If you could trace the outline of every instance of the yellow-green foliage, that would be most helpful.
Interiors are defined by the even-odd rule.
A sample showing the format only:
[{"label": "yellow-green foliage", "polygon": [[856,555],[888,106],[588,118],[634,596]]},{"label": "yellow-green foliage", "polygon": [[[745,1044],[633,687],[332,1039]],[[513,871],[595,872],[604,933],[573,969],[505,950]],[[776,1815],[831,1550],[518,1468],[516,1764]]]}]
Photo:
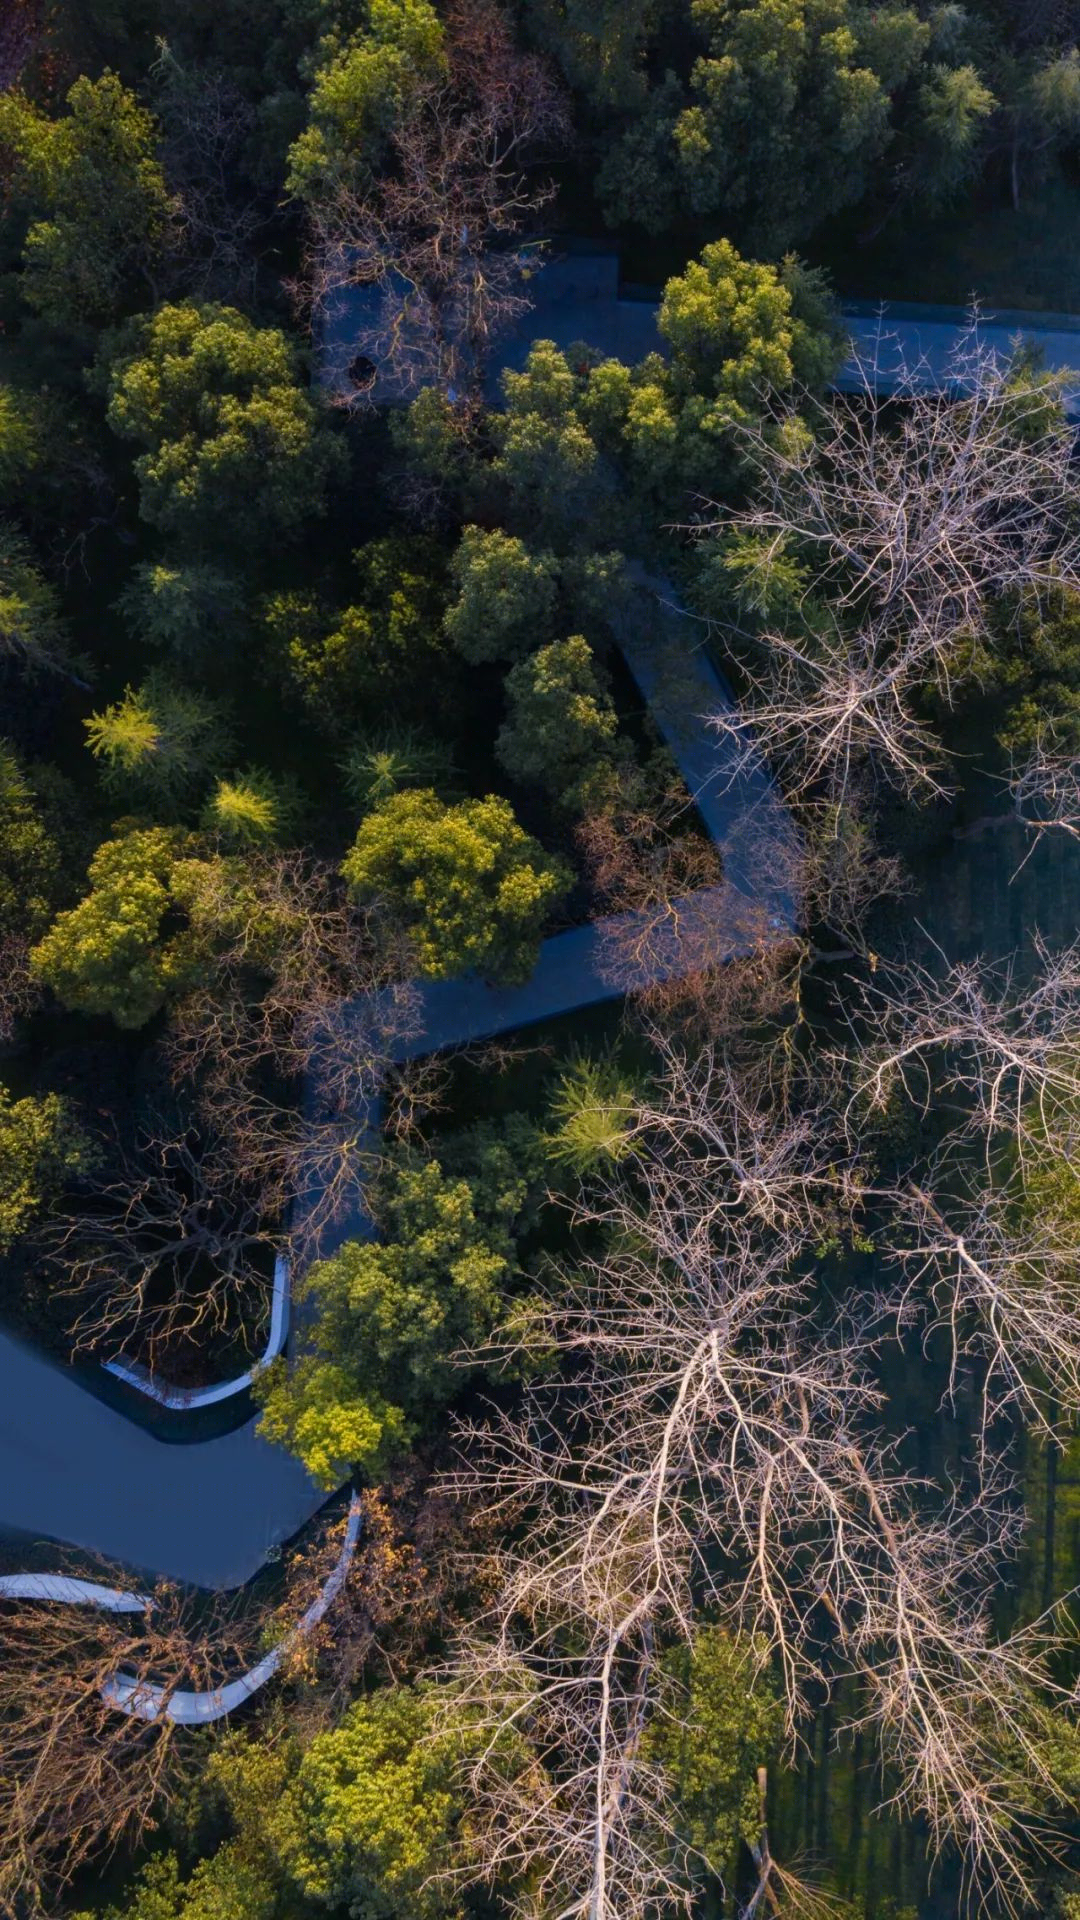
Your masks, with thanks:
[{"label": "yellow-green foliage", "polygon": [[145,448],[135,459],[142,517],[159,529],[221,544],[254,545],[271,533],[294,533],[307,516],[323,511],[327,481],[340,468],[343,454],[300,382],[294,349],[281,329],[260,328],[233,307],[189,304],[160,306],[152,316],[129,323],[110,360],[106,376],[109,424],[117,434]]},{"label": "yellow-green foliage", "polygon": [[203,824],[224,843],[238,846],[270,844],[280,836],[289,808],[276,782],[257,769],[231,779],[220,779],[206,804]]},{"label": "yellow-green foliage", "polygon": [[326,39],[309,98],[309,125],[294,143],[289,156],[288,189],[302,199],[317,200],[337,186],[359,187],[384,156],[387,138],[417,83],[437,75],[443,69],[443,28],[429,0],[371,0],[367,28],[342,42],[334,35]]},{"label": "yellow-green foliage", "polygon": [[230,735],[215,704],[177,684],[171,675],[153,671],[138,690],[128,687],[120,700],[91,715],[84,723],[90,751],[98,761],[104,785],[111,792],[142,794],[169,805],[182,801],[229,755]]},{"label": "yellow-green foliage", "polygon": [[[314,1265],[301,1285],[313,1304],[309,1351],[291,1369],[279,1362],[258,1383],[265,1435],[296,1452],[319,1483],[333,1488],[354,1465],[373,1476],[384,1472],[393,1454],[414,1435],[428,1412],[448,1399],[461,1377],[453,1353],[483,1338],[496,1322],[513,1256],[510,1228],[527,1199],[527,1181],[498,1163],[482,1182],[448,1178],[437,1160],[398,1169],[380,1207],[381,1240],[347,1242],[332,1259]],[[494,1192],[488,1190],[494,1172],[502,1173]]]},{"label": "yellow-green foliage", "polygon": [[519,826],[507,801],[493,795],[448,806],[430,788],[395,793],[366,817],[341,870],[359,900],[387,899],[399,911],[413,939],[419,971],[430,978],[448,977],[473,969],[493,978],[524,979],[534,964],[542,926],[568,888],[570,873]]},{"label": "yellow-green foliage", "polygon": [[551,1113],[556,1125],[545,1141],[550,1157],[582,1177],[623,1159],[634,1150],[632,1128],[638,1103],[635,1086],[614,1060],[582,1057],[575,1061],[560,1078],[551,1102]]},{"label": "yellow-green foliage", "polygon": [[458,1908],[433,1878],[462,1854],[454,1851],[465,1809],[455,1786],[455,1763],[462,1749],[462,1738],[434,1731],[434,1693],[422,1687],[385,1688],[354,1704],[337,1727],[316,1737],[302,1759],[293,1792],[295,1840],[287,1855],[290,1873],[309,1896],[370,1920],[447,1920]]},{"label": "yellow-green foliage", "polygon": [[6,1252],[67,1179],[86,1173],[93,1165],[96,1157],[92,1144],[73,1118],[68,1103],[56,1093],[13,1100],[7,1088],[0,1084],[0,1253]]},{"label": "yellow-green foliage", "polygon": [[111,1016],[121,1028],[138,1027],[197,978],[219,939],[233,938],[242,928],[253,965],[284,933],[272,910],[261,912],[257,890],[242,863],[217,855],[206,858],[188,836],[172,828],[133,829],[99,846],[88,868],[89,891],[76,906],[59,915],[31,953],[31,968],[67,1007],[86,1013]]},{"label": "yellow-green foliage", "polygon": [[115,317],[133,280],[154,266],[168,243],[174,208],[156,152],[156,129],[152,118],[114,74],[107,71],[94,80],[82,75],[67,93],[68,114],[53,122],[16,91],[0,96],[0,146],[15,158],[15,188],[33,212],[25,244],[24,287],[28,300],[56,325],[79,328],[101,324]]}]

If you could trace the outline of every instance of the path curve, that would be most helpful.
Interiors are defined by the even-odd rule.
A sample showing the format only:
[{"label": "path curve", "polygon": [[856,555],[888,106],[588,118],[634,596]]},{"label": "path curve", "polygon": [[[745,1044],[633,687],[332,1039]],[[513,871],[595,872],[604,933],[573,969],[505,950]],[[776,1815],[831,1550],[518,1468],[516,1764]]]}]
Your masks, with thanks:
[{"label": "path curve", "polygon": [[[283,1660],[325,1615],[345,1582],[358,1542],[362,1509],[359,1496],[353,1495],[339,1558],[320,1592],[296,1624],[258,1663],[234,1680],[212,1690],[171,1690],[140,1681],[121,1671],[104,1682],[100,1690],[104,1702],[122,1712],[151,1722],[164,1718],[179,1724],[204,1725],[218,1721],[247,1702],[278,1670]],[[126,1592],[93,1582],[54,1574],[23,1573],[0,1576],[0,1598],[24,1597],[66,1604],[83,1604],[118,1613],[144,1612],[154,1605],[152,1596]]]},{"label": "path curve", "polygon": [[175,1411],[190,1411],[218,1403],[247,1391],[255,1379],[284,1349],[288,1337],[291,1301],[291,1279],[290,1264],[285,1254],[278,1254],[275,1260],[268,1339],[263,1352],[248,1370],[225,1381],[195,1388],[177,1387],[161,1379],[140,1363],[111,1360],[104,1362],[104,1370],[160,1405]]},{"label": "path curve", "polygon": [[[241,1585],[263,1564],[267,1551],[295,1534],[327,1498],[292,1456],[258,1437],[253,1421],[215,1440],[175,1447],[153,1437],[87,1391],[71,1369],[62,1370],[0,1332],[0,1524],[62,1540],[149,1572],[216,1589]],[[610,974],[602,924],[563,933],[544,943],[535,975],[525,988],[499,990],[471,980],[425,987],[425,1034],[409,1051],[420,1052],[492,1036],[509,1028],[612,997],[624,989]],[[603,351],[634,359],[658,345],[654,304],[619,298],[616,260],[606,255],[589,286],[589,261],[546,268],[535,315],[501,357],[511,367],[536,336],[564,343],[587,336]],[[719,744],[701,722],[717,701],[718,677],[699,647],[687,648],[684,622],[679,643],[683,667],[696,676],[701,696],[696,729],[682,720],[669,734],[653,687],[653,709],[706,820],[712,794],[726,793],[729,819],[739,797],[718,778]],[[932,375],[958,331],[956,315],[897,308],[897,334],[926,358]],[[1080,358],[1076,321],[1047,327],[1037,315],[1008,315],[995,323],[1006,343],[1017,331],[1043,345],[1051,368]],[[783,811],[766,772],[752,805]],[[753,894],[754,873],[747,869],[745,894],[729,883],[727,899],[744,907]],[[202,1405],[240,1390],[235,1382],[200,1390]],[[877,329],[877,317],[847,316],[853,333]],[[780,932],[786,923],[782,903],[772,902],[765,913]],[[288,1287],[280,1287],[278,1328],[283,1340]],[[162,1386],[152,1397],[169,1406],[174,1389]],[[660,957],[671,972],[678,963],[678,949]],[[729,936],[727,952],[740,951],[741,931]],[[739,878],[729,847],[726,874]],[[147,1389],[129,1366],[130,1384]],[[639,681],[649,699],[648,674]]]}]

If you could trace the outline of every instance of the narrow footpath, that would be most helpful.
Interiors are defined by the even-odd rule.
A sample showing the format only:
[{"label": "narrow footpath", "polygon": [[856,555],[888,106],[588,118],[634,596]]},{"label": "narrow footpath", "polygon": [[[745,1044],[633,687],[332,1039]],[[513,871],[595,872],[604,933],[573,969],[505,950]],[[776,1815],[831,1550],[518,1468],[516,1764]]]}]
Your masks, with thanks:
[{"label": "narrow footpath", "polygon": [[[136,1575],[161,1575],[214,1590],[240,1586],[317,1511],[327,1498],[290,1454],[259,1439],[252,1419],[227,1435],[201,1443],[170,1446],[83,1389],[75,1376],[0,1333],[0,1524],[100,1554],[124,1564]],[[631,917],[573,929],[545,941],[531,981],[519,988],[497,990],[473,979],[431,984],[423,992],[423,1033],[409,1048],[413,1055],[465,1044],[613,997],[643,980],[669,977],[702,959],[703,940],[713,961],[748,949],[790,925],[790,901],[761,882],[760,837],[784,836],[792,830],[765,767],[758,765],[733,782],[723,746],[706,723],[731,697],[665,582],[639,574],[640,594],[652,597],[648,645],[625,638],[626,659],[724,860],[725,884],[684,903],[680,927],[651,942],[637,980],[611,961],[633,930]],[[614,255],[596,255],[546,268],[535,311],[505,350],[502,365],[521,365],[532,337],[549,337],[564,345],[585,338],[602,351],[633,360],[658,347],[654,303],[620,297]],[[983,337],[1005,349],[1018,332],[1039,346],[1052,369],[1080,362],[1080,329],[1070,321],[1047,326],[1037,315],[989,316]],[[944,366],[964,316],[907,308],[894,311],[906,354],[922,354],[930,382]],[[855,344],[865,354],[880,323],[876,310],[847,315]],[[325,343],[324,377],[332,377],[336,336]],[[348,312],[334,321],[347,341]],[[277,1316],[282,1340],[288,1317]]]}]

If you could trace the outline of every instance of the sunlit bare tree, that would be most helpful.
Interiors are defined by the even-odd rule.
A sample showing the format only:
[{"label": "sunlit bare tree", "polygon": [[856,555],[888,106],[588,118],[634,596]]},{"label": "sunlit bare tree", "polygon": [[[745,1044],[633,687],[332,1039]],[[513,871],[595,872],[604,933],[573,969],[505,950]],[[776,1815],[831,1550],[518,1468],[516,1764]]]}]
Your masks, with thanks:
[{"label": "sunlit bare tree", "polygon": [[933,1105],[951,1107],[956,1136],[978,1134],[992,1159],[1000,1150],[1038,1153],[1073,1139],[1080,1106],[1080,943],[1054,952],[1036,934],[1033,969],[1024,976],[1017,958],[996,967],[978,959],[934,966],[915,963],[879,972],[865,990],[856,1043],[846,1061],[855,1087],[848,1106],[849,1128],[855,1133],[867,1108],[884,1110],[898,1092],[926,1114]]},{"label": "sunlit bare tree", "polygon": [[[249,1658],[261,1622],[253,1609],[242,1624],[236,1610],[202,1600],[196,1608],[171,1586],[154,1587],[144,1612],[117,1612],[86,1605],[59,1605],[48,1599],[0,1597],[0,1720],[3,1760],[0,1770],[0,1913],[40,1912],[43,1892],[71,1878],[89,1859],[122,1843],[133,1844],[151,1828],[191,1776],[198,1757],[192,1733],[164,1716],[148,1721],[115,1711],[107,1685],[120,1671],[149,1686],[213,1687]],[[131,1584],[119,1572],[105,1568],[98,1577],[121,1592]]]},{"label": "sunlit bare tree", "polygon": [[[624,1920],[686,1904],[687,1878],[667,1794],[642,1738],[652,1709],[657,1651],[711,1616],[744,1633],[782,1677],[790,1736],[842,1673],[854,1681],[853,1721],[876,1738],[896,1804],[927,1821],[933,1845],[959,1844],[974,1879],[1011,1897],[1026,1886],[1025,1853],[1062,1800],[1041,1718],[1052,1692],[1041,1629],[999,1641],[988,1609],[1003,1560],[1018,1546],[1021,1518],[1007,1491],[984,1472],[979,1488],[924,1487],[909,1476],[885,1438],[871,1327],[829,1307],[815,1284],[816,1253],[858,1212],[860,1170],[826,1111],[772,1109],[730,1073],[722,1057],[685,1061],[669,1050],[663,1086],[640,1114],[639,1152],[624,1156],[587,1211],[603,1249],[551,1282],[538,1322],[519,1342],[545,1362],[520,1411],[468,1432],[463,1485],[492,1507],[528,1516],[505,1549],[503,1587],[487,1622],[464,1648],[457,1673],[493,1729],[490,1747],[468,1779],[495,1872],[534,1867],[521,1910]],[[525,1726],[543,1761],[547,1786],[524,1789],[496,1764],[496,1728]]]},{"label": "sunlit bare tree", "polygon": [[942,794],[949,785],[943,755],[922,701],[928,690],[948,704],[973,639],[993,647],[987,613],[1006,595],[1030,602],[1080,580],[1080,519],[1071,427],[1056,401],[1064,378],[1036,376],[1020,361],[1006,361],[983,341],[976,316],[957,338],[944,369],[913,360],[885,329],[851,360],[853,392],[773,404],[739,435],[753,490],[750,505],[725,513],[712,529],[756,557],[742,588],[751,577],[762,630],[743,654],[747,692],[737,711],[715,716],[716,728],[746,752],[763,748],[793,793],[837,800],[866,777],[909,796]]},{"label": "sunlit bare tree", "polygon": [[1012,767],[1009,785],[1016,815],[1038,841],[1049,832],[1059,832],[1080,841],[1080,757],[1057,742],[1052,724],[1042,729],[1029,755]]}]

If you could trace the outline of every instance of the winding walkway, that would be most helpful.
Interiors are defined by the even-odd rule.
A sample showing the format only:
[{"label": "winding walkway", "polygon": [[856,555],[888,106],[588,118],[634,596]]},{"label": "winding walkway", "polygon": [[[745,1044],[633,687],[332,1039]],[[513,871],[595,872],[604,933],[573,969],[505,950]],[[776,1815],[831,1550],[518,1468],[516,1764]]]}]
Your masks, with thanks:
[{"label": "winding walkway", "polygon": [[[326,1498],[296,1459],[258,1437],[253,1419],[219,1439],[176,1445],[155,1438],[87,1391],[77,1378],[0,1333],[0,1525],[63,1541],[146,1572],[213,1589],[239,1587],[320,1508]],[[466,1044],[598,1002],[694,966],[752,950],[791,925],[791,902],[763,876],[762,840],[790,835],[790,824],[764,765],[733,772],[726,745],[707,726],[708,715],[730,704],[730,693],[692,633],[667,583],[637,571],[639,594],[652,600],[651,617],[620,638],[628,664],[714,841],[724,854],[724,884],[691,897],[642,943],[634,915],[569,930],[544,941],[533,977],[522,987],[501,990],[472,979],[424,986],[421,1031],[406,1050],[411,1056]],[[545,274],[535,312],[501,357],[504,367],[523,364],[531,338],[548,337],[565,346],[584,337],[604,352],[632,360],[660,348],[653,302],[620,298],[614,255],[555,263]],[[342,1583],[357,1535],[358,1510],[354,1501],[339,1562],[325,1589],[281,1648],[214,1694],[160,1694],[118,1674],[108,1695],[126,1712],[194,1721],[218,1718],[249,1697],[273,1672],[288,1645],[320,1617]],[[166,1406],[206,1405],[246,1390],[255,1371],[284,1344],[288,1323],[288,1274],[282,1262],[276,1272],[268,1353],[243,1376],[187,1395],[118,1361],[109,1370]],[[139,1611],[146,1597],[60,1575],[14,1574],[0,1579],[0,1592]],[[1048,367],[1064,367],[1080,359],[1077,323],[1048,328],[1031,315],[988,316],[983,335],[1004,350],[1019,331],[1042,346]],[[932,381],[964,317],[897,309],[896,330],[907,358],[920,355]],[[846,314],[857,346],[866,347],[881,326],[876,311]],[[324,356],[324,377],[333,377],[334,339]]]},{"label": "winding walkway", "polygon": [[[293,1537],[327,1497],[292,1455],[259,1437],[254,1419],[218,1439],[166,1444],[87,1392],[76,1375],[58,1368],[6,1335],[0,1335],[0,1525],[56,1539],[118,1561],[138,1571],[215,1589],[240,1586],[264,1565],[268,1550]],[[639,577],[640,592],[653,597],[648,641],[627,642],[627,657],[710,832],[723,847],[731,843],[725,886],[701,892],[639,942],[634,916],[620,916],[556,934],[543,943],[534,973],[524,986],[500,989],[475,978],[423,985],[420,1030],[403,1051],[412,1056],[465,1045],[615,997],[633,986],[673,976],[684,967],[752,950],[787,924],[787,903],[762,899],[749,864],[741,865],[736,832],[748,815],[780,834],[787,820],[766,769],[759,765],[733,780],[724,745],[707,726],[707,718],[731,697],[702,648],[687,645],[687,626],[664,584]],[[249,1374],[192,1396],[152,1383],[154,1398],[181,1407],[224,1397],[249,1384]],[[280,1288],[279,1331],[284,1320],[288,1288]],[[127,1368],[133,1386],[146,1393],[147,1381]]]}]

